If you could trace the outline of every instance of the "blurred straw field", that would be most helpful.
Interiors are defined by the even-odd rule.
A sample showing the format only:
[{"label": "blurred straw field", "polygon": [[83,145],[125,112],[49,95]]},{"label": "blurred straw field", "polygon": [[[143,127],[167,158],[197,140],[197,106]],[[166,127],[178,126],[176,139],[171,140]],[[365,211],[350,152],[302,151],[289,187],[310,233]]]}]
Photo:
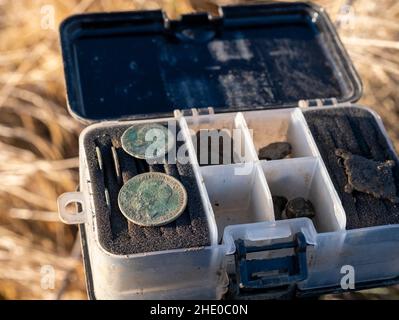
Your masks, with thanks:
[{"label": "blurred straw field", "polygon": [[[240,1],[185,0],[181,1],[112,0],[21,0],[17,1],[0,0],[0,178],[0,299],[86,299],[79,243],[76,239],[76,228],[63,225],[58,220],[56,197],[63,192],[75,190],[78,180],[78,136],[83,126],[69,115],[66,107],[64,81],[58,35],[58,24],[69,14],[84,12],[147,9],[163,8],[172,19],[183,13],[206,10],[215,13],[217,4],[232,4]],[[399,151],[399,2],[395,0],[338,0],[330,1],[314,1],[325,7],[335,23],[364,83],[364,93],[361,103],[373,108],[381,115],[395,146]],[[393,287],[352,294],[323,297],[330,299],[369,298],[399,298],[399,287]],[[46,281],[49,272],[56,277],[54,284]]]}]

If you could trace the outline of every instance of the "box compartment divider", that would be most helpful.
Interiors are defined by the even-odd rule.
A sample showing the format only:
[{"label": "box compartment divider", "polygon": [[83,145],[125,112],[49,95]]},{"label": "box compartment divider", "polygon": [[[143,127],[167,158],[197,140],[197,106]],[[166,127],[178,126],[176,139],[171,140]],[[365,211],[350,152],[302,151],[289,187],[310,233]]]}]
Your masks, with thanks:
[{"label": "box compartment divider", "polygon": [[308,157],[306,158],[299,158],[271,161],[261,161],[262,168],[264,173],[272,195],[277,196],[283,196],[290,200],[300,197],[310,200],[313,205],[315,212],[315,216],[312,220],[318,232],[328,232],[344,230],[346,223],[346,216],[340,200],[331,182],[325,174],[324,168],[319,158],[315,157]]},{"label": "box compartment divider", "polygon": [[219,239],[220,241],[225,227],[230,225],[260,222],[263,221],[274,221],[273,206],[270,191],[267,185],[266,181],[259,163],[254,162],[243,164],[221,165],[202,167],[201,171],[209,198],[212,205],[219,232]]},{"label": "box compartment divider", "polygon": [[189,159],[191,163],[197,182],[201,197],[204,207],[207,218],[210,235],[211,245],[216,245],[218,241],[218,231],[213,210],[206,189],[203,177],[202,177],[194,146],[192,142],[190,131],[186,121],[185,117],[182,116],[177,119],[181,129],[186,145],[188,153]]}]

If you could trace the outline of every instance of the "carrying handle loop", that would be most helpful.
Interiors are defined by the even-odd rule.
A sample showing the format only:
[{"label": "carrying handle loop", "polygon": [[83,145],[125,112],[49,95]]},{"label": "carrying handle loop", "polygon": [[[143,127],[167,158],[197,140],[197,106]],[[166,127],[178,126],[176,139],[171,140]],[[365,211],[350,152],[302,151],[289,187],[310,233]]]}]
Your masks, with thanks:
[{"label": "carrying handle loop", "polygon": [[[73,225],[76,224],[81,224],[86,222],[86,218],[85,205],[84,197],[82,192],[69,192],[63,194],[59,196],[57,200],[58,206],[59,216],[62,222]],[[76,203],[76,204],[80,205],[81,211],[73,213],[67,210],[67,206],[72,203]]]}]

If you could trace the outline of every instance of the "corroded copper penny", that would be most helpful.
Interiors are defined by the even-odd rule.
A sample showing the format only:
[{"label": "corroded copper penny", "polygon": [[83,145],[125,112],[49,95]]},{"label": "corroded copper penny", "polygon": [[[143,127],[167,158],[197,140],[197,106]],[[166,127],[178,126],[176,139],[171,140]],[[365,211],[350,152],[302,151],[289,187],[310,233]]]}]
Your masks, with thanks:
[{"label": "corroded copper penny", "polygon": [[173,136],[170,130],[166,127],[162,125],[154,123],[147,123],[145,124],[136,124],[128,128],[122,135],[121,139],[122,149],[129,154],[137,158],[144,159],[155,159],[164,156],[173,146]]},{"label": "corroded copper penny", "polygon": [[143,226],[159,226],[167,224],[179,217],[183,212],[187,204],[187,194],[183,185],[176,179],[163,173],[155,172],[150,172],[138,175],[130,179],[121,189],[118,196],[118,202],[120,210],[127,219],[136,224]]}]

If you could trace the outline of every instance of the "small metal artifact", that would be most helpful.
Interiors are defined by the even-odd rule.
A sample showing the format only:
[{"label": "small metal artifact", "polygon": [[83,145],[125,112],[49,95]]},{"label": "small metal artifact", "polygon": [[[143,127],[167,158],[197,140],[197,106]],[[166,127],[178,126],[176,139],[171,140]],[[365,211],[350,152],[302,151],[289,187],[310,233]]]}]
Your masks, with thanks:
[{"label": "small metal artifact", "polygon": [[[197,145],[197,158],[200,165],[230,164],[234,164],[234,159],[238,157],[234,151],[233,142],[232,137],[221,129],[202,129],[196,132],[195,140]],[[217,137],[216,146],[211,143],[214,143],[212,136]],[[224,143],[227,142],[226,147],[226,151]],[[203,148],[204,144],[208,148]],[[205,142],[200,139],[206,139]],[[216,161],[212,162],[215,158]]]},{"label": "small metal artifact", "polygon": [[388,160],[384,162],[379,162],[362,157],[340,149],[336,149],[335,153],[337,157],[343,160],[343,164],[347,178],[347,183],[344,188],[345,192],[350,193],[357,191],[369,194],[380,199],[387,199],[394,203],[399,203],[399,199],[396,194],[396,189],[395,182],[391,168],[395,166],[394,160]]},{"label": "small metal artifact", "polygon": [[176,179],[163,173],[155,172],[150,172],[138,175],[130,179],[121,189],[118,196],[118,202],[120,210],[127,219],[136,224],[143,226],[161,226],[170,223],[181,215],[185,209],[187,204],[187,194],[183,185]]},{"label": "small metal artifact", "polygon": [[283,219],[289,219],[305,217],[309,218],[313,218],[315,215],[315,211],[313,205],[310,201],[300,197],[287,201],[287,203],[285,209],[282,215]]},{"label": "small metal artifact", "polygon": [[258,156],[260,160],[275,160],[282,159],[286,157],[291,154],[292,150],[290,143],[286,142],[275,142],[259,149]]},{"label": "small metal artifact", "polygon": [[162,125],[154,123],[150,124],[137,124],[130,127],[122,134],[121,141],[122,147],[124,151],[133,156],[140,159],[158,159],[165,155],[173,146],[173,136],[169,129]]},{"label": "small metal artifact", "polygon": [[285,197],[281,196],[272,196],[273,205],[274,209],[275,220],[280,220],[282,219],[282,215],[288,201]]}]

